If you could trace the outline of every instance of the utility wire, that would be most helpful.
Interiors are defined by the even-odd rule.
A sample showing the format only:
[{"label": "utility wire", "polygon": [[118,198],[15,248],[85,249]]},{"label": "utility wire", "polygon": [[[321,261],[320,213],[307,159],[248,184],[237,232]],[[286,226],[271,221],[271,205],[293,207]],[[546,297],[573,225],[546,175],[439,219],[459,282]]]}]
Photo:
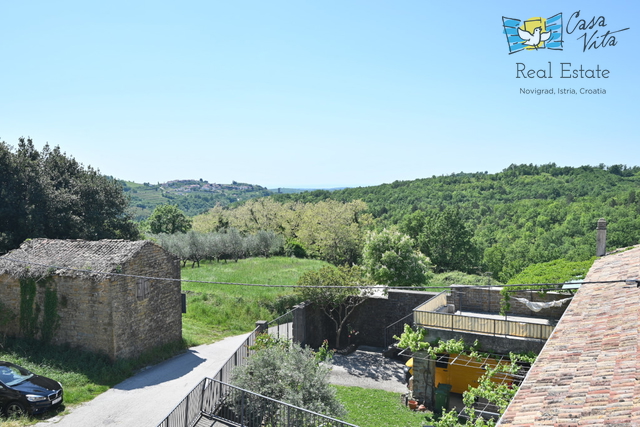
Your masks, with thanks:
[{"label": "utility wire", "polygon": [[[48,269],[63,270],[82,273],[87,273],[95,275],[123,277],[150,280],[167,281],[173,281],[189,283],[214,284],[241,286],[278,288],[334,288],[339,289],[354,288],[354,286],[311,286],[289,285],[251,284],[247,283],[208,281],[157,277],[119,273],[115,272],[99,272],[94,270],[68,267],[64,267],[14,259],[5,257],[0,257],[0,261],[5,261],[22,264],[47,268]],[[498,286],[492,285],[472,285],[476,287],[520,287],[524,286],[531,287],[554,286],[560,286],[568,284],[600,284],[624,282],[628,282],[629,279],[621,279],[617,280],[581,282],[547,283],[537,284],[522,284],[502,285]],[[393,287],[378,285],[364,285],[356,287],[363,289],[378,289],[382,287],[393,290],[407,290],[416,289],[407,286],[401,287]],[[449,288],[449,286],[432,286],[436,289]]]}]

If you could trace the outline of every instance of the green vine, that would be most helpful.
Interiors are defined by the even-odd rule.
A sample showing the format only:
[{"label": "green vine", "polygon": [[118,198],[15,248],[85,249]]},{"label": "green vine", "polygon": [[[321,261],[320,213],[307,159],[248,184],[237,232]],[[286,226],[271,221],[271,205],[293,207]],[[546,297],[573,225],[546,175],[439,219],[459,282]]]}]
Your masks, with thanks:
[{"label": "green vine", "polygon": [[36,338],[39,336],[43,342],[49,342],[53,337],[60,324],[60,317],[58,314],[58,299],[57,290],[48,286],[49,279],[45,279],[38,282],[39,286],[44,287],[44,309],[41,323],[38,322],[42,310],[36,299],[37,289],[36,285],[37,283],[34,278],[22,278],[19,280],[20,286],[20,329],[24,337],[29,338]]},{"label": "green vine", "polygon": [[37,322],[40,310],[38,305],[35,301],[36,297],[36,281],[32,278],[22,278],[19,280],[20,284],[20,329],[25,337],[30,338],[35,338],[37,331]]},{"label": "green vine", "polygon": [[506,315],[509,311],[511,307],[509,289],[506,287],[502,287],[500,291],[500,293],[502,297],[500,303],[500,314],[502,315]]},{"label": "green vine", "polygon": [[[533,364],[536,358],[534,354],[522,354],[510,353],[510,363],[499,363],[494,366],[486,366],[486,372],[478,379],[479,385],[476,387],[471,387],[463,393],[463,402],[466,408],[473,408],[473,404],[479,399],[485,399],[496,406],[500,415],[502,415],[515,395],[519,388],[516,384],[506,384],[492,380],[497,374],[506,373],[516,375],[521,368],[520,364],[521,362]],[[492,419],[485,419],[477,414],[474,410],[464,410],[469,418],[463,423],[459,422],[458,411],[454,409],[448,412],[444,412],[438,419],[431,415],[426,419],[435,427],[490,427],[495,426],[496,421]]]},{"label": "green vine", "polygon": [[53,337],[55,332],[59,326],[60,318],[57,312],[58,300],[57,291],[56,289],[46,288],[44,296],[44,309],[41,330],[42,341],[46,342],[50,342]]},{"label": "green vine", "polygon": [[[521,369],[520,362],[533,364],[536,357],[533,353],[523,354],[509,353],[510,363],[498,363],[494,366],[486,365],[486,371],[480,378],[478,387],[470,389],[463,394],[463,402],[467,408],[472,408],[475,401],[480,398],[484,399],[496,405],[501,415],[505,411],[509,403],[517,391],[519,386],[512,384],[505,384],[491,380],[495,375],[501,373],[515,374]],[[398,340],[398,348],[410,348],[412,352],[424,351],[432,358],[436,358],[438,354],[446,353],[451,354],[465,354],[469,357],[479,361],[491,356],[477,351],[478,343],[477,339],[471,347],[467,347],[462,340],[437,341],[433,343],[425,341],[426,331],[422,327],[415,330],[405,323],[404,332],[400,337],[393,337]],[[495,425],[495,420],[486,420],[479,416],[473,411],[466,411],[469,418],[465,423],[459,423],[458,410],[454,409],[437,417],[431,413],[426,419],[435,427],[487,427]]]},{"label": "green vine", "polygon": [[435,359],[438,354],[446,353],[453,354],[459,354],[467,351],[471,357],[480,357],[480,355],[476,350],[479,341],[475,341],[473,346],[467,347],[462,339],[456,340],[453,339],[445,341],[436,340],[432,343],[425,341],[426,333],[426,329],[422,328],[412,329],[410,325],[405,324],[403,333],[400,337],[394,336],[393,338],[399,341],[397,345],[400,348],[409,348],[412,352],[425,351],[430,357]]}]

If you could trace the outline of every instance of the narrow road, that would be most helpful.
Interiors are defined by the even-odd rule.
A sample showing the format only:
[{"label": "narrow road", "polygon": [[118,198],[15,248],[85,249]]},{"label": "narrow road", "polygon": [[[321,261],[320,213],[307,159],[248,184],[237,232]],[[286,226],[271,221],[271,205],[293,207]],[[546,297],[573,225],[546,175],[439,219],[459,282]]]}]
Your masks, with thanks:
[{"label": "narrow road", "polygon": [[77,427],[94,426],[156,427],[183,398],[205,377],[214,375],[245,340],[249,334],[227,338],[217,343],[191,348],[185,353],[142,371],[121,383],[87,403],[70,408],[69,414],[52,418],[35,425],[39,427]]}]

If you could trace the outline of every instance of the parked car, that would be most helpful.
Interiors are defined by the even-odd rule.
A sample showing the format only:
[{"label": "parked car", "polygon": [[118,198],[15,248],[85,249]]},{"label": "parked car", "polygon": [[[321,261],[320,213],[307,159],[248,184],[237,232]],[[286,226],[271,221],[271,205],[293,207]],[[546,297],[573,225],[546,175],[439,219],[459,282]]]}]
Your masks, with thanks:
[{"label": "parked car", "polygon": [[60,383],[49,378],[37,375],[24,368],[9,362],[0,361],[0,406],[3,412],[7,416],[17,416],[27,414],[39,414],[49,410],[58,406],[63,402],[63,390]]}]

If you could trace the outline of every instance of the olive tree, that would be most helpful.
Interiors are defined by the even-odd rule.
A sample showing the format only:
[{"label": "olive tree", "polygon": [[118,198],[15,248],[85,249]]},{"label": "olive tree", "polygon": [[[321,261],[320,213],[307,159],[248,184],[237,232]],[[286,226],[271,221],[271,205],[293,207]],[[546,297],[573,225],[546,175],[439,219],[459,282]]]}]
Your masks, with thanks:
[{"label": "olive tree", "polygon": [[272,346],[259,350],[247,359],[246,364],[236,367],[232,372],[231,383],[235,386],[318,413],[335,417],[343,417],[347,412],[335,396],[335,389],[329,385],[329,377],[330,367],[325,364],[318,363],[312,351],[308,348],[303,348],[295,343],[288,346]]},{"label": "olive tree", "polygon": [[335,345],[339,346],[342,330],[347,325],[347,321],[357,306],[361,305],[371,294],[371,283],[366,280],[359,266],[349,267],[340,267],[326,266],[318,270],[307,271],[300,277],[296,291],[304,299],[318,306],[334,323],[336,332]]}]

